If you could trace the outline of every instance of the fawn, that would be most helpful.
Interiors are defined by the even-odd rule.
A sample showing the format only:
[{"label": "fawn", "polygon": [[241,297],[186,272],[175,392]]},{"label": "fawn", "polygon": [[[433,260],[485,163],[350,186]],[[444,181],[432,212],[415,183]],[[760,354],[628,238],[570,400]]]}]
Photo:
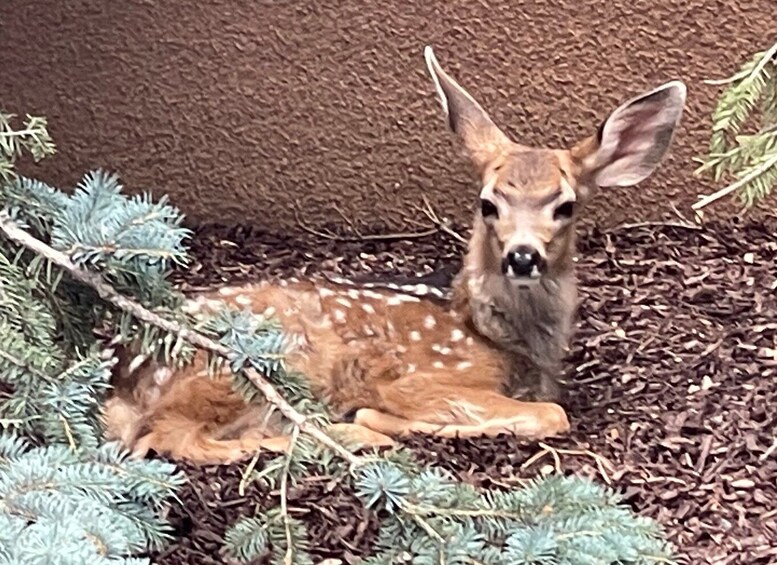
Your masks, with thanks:
[{"label": "fawn", "polygon": [[[684,108],[686,89],[682,82],[673,81],[618,106],[592,135],[569,149],[530,148],[511,141],[472,97],[441,68],[429,46],[424,56],[447,121],[481,178],[480,203],[462,269],[453,282],[453,297],[448,306],[389,285],[379,289],[310,281],[266,281],[202,294],[186,303],[191,312],[215,312],[226,304],[277,317],[287,333],[297,336],[297,346],[289,355],[286,363],[306,376],[313,391],[338,418],[334,430],[363,445],[390,445],[395,437],[414,432],[448,437],[510,434],[535,439],[567,432],[569,425],[565,410],[556,403],[556,380],[570,339],[577,302],[574,271],[575,223],[596,188],[634,185],[652,174],[668,149]],[[229,374],[208,378],[202,353],[187,367],[175,370],[123,351],[114,378],[115,394],[104,406],[103,418],[108,438],[118,438],[139,457],[154,452],[204,463],[233,462],[259,449],[282,450],[288,445],[282,420],[269,406],[249,405],[232,389]],[[518,400],[513,397],[532,379],[540,381],[535,401]]]}]

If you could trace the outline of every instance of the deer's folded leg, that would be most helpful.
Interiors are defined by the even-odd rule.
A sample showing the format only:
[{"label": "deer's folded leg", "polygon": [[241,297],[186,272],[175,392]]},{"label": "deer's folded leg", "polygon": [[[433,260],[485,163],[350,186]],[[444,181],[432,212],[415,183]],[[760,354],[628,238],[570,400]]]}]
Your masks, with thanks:
[{"label": "deer's folded leg", "polygon": [[422,433],[445,437],[465,437],[494,436],[505,433],[512,434],[528,439],[539,439],[564,433],[569,430],[568,418],[563,408],[557,404],[541,402],[521,402],[490,391],[458,389],[440,393],[434,402],[425,402],[419,409],[411,408],[412,418],[373,409],[361,409],[356,413],[355,423],[388,435],[399,436],[415,433]]}]

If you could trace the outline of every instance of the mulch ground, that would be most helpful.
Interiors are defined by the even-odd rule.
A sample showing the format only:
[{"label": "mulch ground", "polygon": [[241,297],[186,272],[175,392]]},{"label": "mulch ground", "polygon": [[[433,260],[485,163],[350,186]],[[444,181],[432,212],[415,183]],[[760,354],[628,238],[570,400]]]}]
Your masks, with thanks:
[{"label": "mulch ground", "polygon": [[[541,444],[522,442],[512,437],[472,440],[443,440],[417,436],[407,441],[421,460],[446,467],[470,481],[487,486],[507,484],[557,468],[566,473],[580,473],[611,484],[637,512],[662,522],[683,563],[767,565],[777,563],[777,421],[773,412],[777,399],[777,219],[762,224],[718,223],[699,231],[669,226],[632,227],[608,232],[590,231],[581,239],[579,261],[582,301],[579,326],[568,365],[565,403],[573,426],[570,435]],[[420,274],[444,287],[460,265],[458,242],[442,235],[411,241],[332,242],[319,239],[291,239],[255,231],[214,226],[200,229],[192,248],[196,263],[182,278],[184,288],[190,290],[230,281],[257,279],[269,275],[302,276],[323,273],[396,280],[398,275],[412,278]],[[237,489],[244,465],[217,467],[184,466],[190,480],[170,514],[178,538],[153,560],[161,565],[226,563],[219,553],[225,528],[237,518],[277,502],[276,495],[251,484],[242,496]],[[325,476],[298,486],[290,494],[291,511],[308,523],[316,560],[334,559],[349,563],[369,549],[376,525],[351,494]]]}]

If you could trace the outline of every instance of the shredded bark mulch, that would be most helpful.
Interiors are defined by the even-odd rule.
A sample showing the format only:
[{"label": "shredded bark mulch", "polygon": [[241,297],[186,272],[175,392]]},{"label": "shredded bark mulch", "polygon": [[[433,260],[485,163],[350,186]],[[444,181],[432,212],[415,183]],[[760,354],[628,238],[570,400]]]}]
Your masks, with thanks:
[{"label": "shredded bark mulch", "polygon": [[[407,441],[422,461],[442,465],[469,481],[486,486],[507,486],[542,472],[582,473],[617,489],[637,512],[660,521],[680,555],[680,563],[767,565],[777,563],[777,426],[773,410],[777,391],[777,219],[763,223],[719,222],[700,231],[672,226],[634,226],[609,232],[589,231],[581,238],[579,260],[582,301],[579,326],[568,365],[565,403],[573,428],[569,436],[533,444],[505,436],[496,439],[450,440],[416,437]],[[408,241],[338,242],[313,238],[293,239],[246,229],[212,226],[199,229],[193,243],[194,267],[179,276],[183,289],[190,290],[269,276],[307,276],[319,273],[393,281],[423,275],[428,282],[446,285],[460,266],[461,244],[443,235]],[[250,483],[242,495],[238,488],[245,465],[200,468],[184,465],[190,481],[169,513],[178,537],[154,561],[163,565],[226,563],[219,553],[225,528],[237,518],[277,503],[277,495]],[[377,523],[338,482],[325,476],[296,486],[289,495],[292,512],[309,525],[315,560],[350,563],[369,550]]]}]

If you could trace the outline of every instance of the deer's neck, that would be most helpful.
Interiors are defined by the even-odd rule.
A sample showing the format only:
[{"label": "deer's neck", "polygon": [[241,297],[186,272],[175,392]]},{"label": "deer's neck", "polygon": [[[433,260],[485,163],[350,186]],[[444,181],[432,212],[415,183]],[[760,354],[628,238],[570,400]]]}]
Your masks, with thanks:
[{"label": "deer's neck", "polygon": [[576,282],[572,257],[574,241],[569,241],[570,251],[568,261],[563,261],[537,283],[527,286],[520,286],[505,277],[501,271],[499,252],[480,230],[475,230],[463,267],[455,282],[455,307],[468,315],[475,329],[497,346],[515,357],[522,357],[540,370],[554,372],[560,370],[560,364],[568,348],[577,303]]}]

